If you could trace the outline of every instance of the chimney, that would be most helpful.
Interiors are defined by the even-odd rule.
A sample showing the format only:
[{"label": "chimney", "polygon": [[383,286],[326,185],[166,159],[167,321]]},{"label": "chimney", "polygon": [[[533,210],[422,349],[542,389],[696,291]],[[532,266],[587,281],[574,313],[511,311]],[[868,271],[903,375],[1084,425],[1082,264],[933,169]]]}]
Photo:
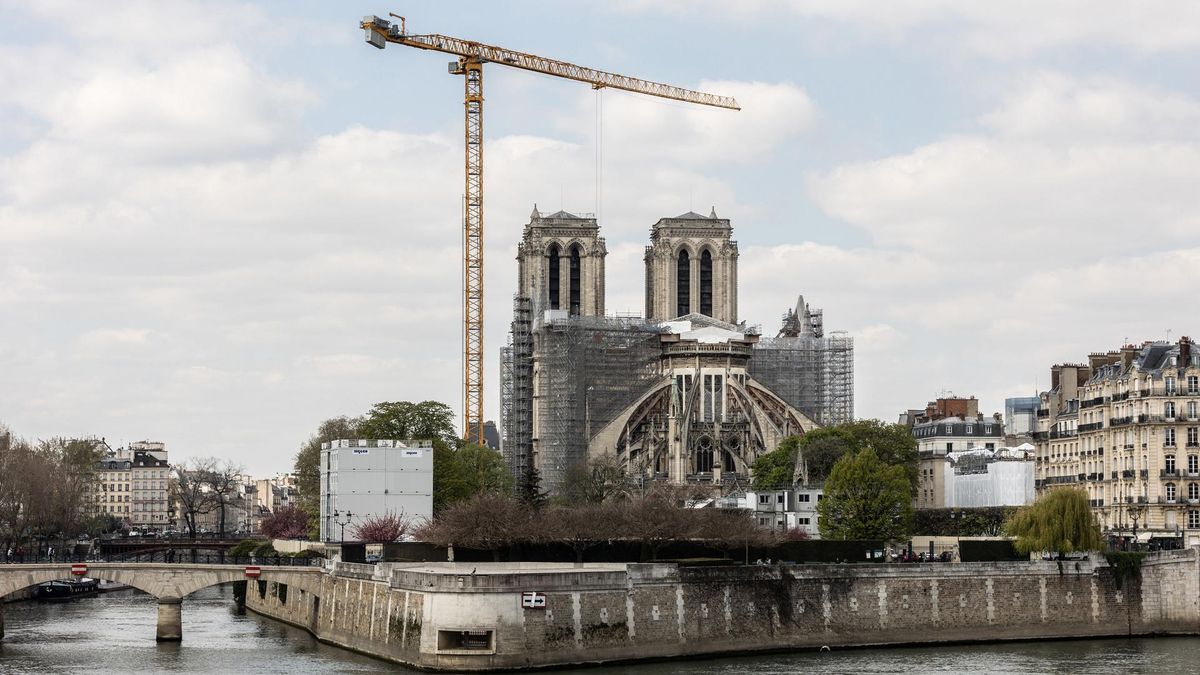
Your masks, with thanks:
[{"label": "chimney", "polygon": [[1133,360],[1139,349],[1138,347],[1130,344],[1122,346],[1120,353],[1120,360],[1122,372],[1127,369],[1132,365]]},{"label": "chimney", "polygon": [[1179,346],[1178,367],[1184,368],[1190,365],[1191,357],[1191,341],[1189,337],[1184,336],[1179,339]]},{"label": "chimney", "polygon": [[1054,390],[1059,386],[1062,366],[1057,364],[1051,367],[1051,383],[1050,390]]}]

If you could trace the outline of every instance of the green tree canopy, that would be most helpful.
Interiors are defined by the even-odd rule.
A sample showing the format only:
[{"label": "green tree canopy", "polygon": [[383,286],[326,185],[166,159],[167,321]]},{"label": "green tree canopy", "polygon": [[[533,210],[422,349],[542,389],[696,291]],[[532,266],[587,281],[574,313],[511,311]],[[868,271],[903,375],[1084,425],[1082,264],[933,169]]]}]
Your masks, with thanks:
[{"label": "green tree canopy", "polygon": [[759,489],[766,489],[792,485],[797,454],[801,439],[801,436],[788,436],[780,444],[776,450],[760,455],[752,465],[753,487]]},{"label": "green tree canopy", "polygon": [[905,467],[889,465],[881,461],[873,448],[867,447],[857,452],[846,454],[835,463],[825,484],[823,496],[817,507],[821,537],[828,539],[861,539],[890,541],[905,538],[911,530],[913,515],[911,491]]},{"label": "green tree canopy", "polygon": [[440,440],[446,443],[453,443],[457,437],[454,425],[454,414],[450,407],[442,403],[434,401],[424,401],[417,403],[405,401],[383,402],[375,404],[362,420],[359,430],[362,438],[403,440],[412,439]]},{"label": "green tree canopy", "polygon": [[1101,533],[1089,506],[1088,495],[1083,489],[1061,487],[1043,494],[1034,504],[1020,508],[1006,523],[1005,529],[1008,534],[1016,538],[1015,546],[1020,553],[1044,551],[1060,554],[1098,550],[1102,545]]},{"label": "green tree canopy", "polygon": [[318,427],[317,431],[304,442],[295,458],[294,465],[297,486],[298,506],[309,516],[309,536],[316,540],[319,530],[319,510],[320,456],[322,443],[340,439],[358,439],[363,418],[340,416],[324,420]]},{"label": "green tree canopy", "polygon": [[434,514],[440,513],[448,507],[477,495],[490,494],[510,495],[512,491],[512,477],[502,456],[496,450],[471,443],[463,443],[456,448],[437,442],[434,449]]},{"label": "green tree canopy", "polygon": [[810,480],[819,481],[830,477],[833,466],[844,455],[870,447],[883,463],[904,467],[906,476],[914,490],[919,474],[917,444],[909,429],[903,425],[886,423],[876,419],[865,419],[813,430],[800,437],[799,446],[808,470]]}]

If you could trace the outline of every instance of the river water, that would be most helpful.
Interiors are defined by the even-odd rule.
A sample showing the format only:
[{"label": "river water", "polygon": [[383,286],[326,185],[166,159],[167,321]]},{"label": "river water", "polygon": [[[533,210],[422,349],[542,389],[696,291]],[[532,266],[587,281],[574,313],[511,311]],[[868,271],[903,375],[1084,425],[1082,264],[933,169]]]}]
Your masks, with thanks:
[{"label": "river water", "polygon": [[[229,586],[208,588],[186,598],[183,606],[184,642],[176,644],[158,644],[154,641],[156,608],[153,598],[135,591],[124,591],[62,604],[23,602],[5,605],[6,635],[0,645],[0,673],[285,673],[289,674],[415,672],[319,643],[304,631],[235,608]],[[1200,638],[1168,638],[1071,641],[898,649],[844,650],[827,653],[798,653],[662,663],[581,670],[588,675],[766,675],[803,673],[1086,673],[1091,674],[1200,672]]]}]

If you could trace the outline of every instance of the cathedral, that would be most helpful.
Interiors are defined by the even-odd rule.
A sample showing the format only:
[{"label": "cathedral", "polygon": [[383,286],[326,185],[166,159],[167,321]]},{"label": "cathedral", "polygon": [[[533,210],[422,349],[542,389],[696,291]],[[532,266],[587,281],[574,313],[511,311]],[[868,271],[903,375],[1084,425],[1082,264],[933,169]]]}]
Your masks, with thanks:
[{"label": "cathedral", "polygon": [[502,450],[514,474],[520,476],[531,464],[539,470],[545,488],[555,492],[572,466],[596,457],[614,457],[626,473],[646,480],[708,484],[720,492],[747,486],[755,458],[774,449],[786,436],[802,434],[818,425],[848,421],[852,415],[852,341],[845,333],[824,337],[819,310],[812,311],[802,301],[784,317],[784,328],[776,339],[763,341],[757,328],[739,321],[737,314],[738,248],[728,219],[691,212],[654,222],[645,251],[645,312],[643,317],[605,315],[605,244],[595,218],[561,211],[544,216],[535,206],[518,247],[518,283],[510,341],[501,353]]}]

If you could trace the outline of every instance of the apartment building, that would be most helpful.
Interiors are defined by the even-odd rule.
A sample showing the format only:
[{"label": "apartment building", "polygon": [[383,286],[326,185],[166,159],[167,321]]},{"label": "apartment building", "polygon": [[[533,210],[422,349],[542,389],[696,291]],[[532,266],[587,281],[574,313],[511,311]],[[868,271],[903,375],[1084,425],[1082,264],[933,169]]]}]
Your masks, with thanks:
[{"label": "apartment building", "polygon": [[909,424],[918,444],[919,466],[919,479],[915,506],[919,509],[943,508],[949,505],[946,490],[946,458],[948,453],[963,452],[977,448],[993,450],[1002,446],[1004,435],[1003,419],[999,413],[984,417],[979,411],[977,398],[944,397],[928,403],[924,410],[910,410],[900,415],[900,423]]},{"label": "apartment building", "polygon": [[1101,528],[1114,538],[1168,546],[1200,545],[1200,354],[1186,336],[1175,343],[1155,342],[1124,346],[1120,350],[1090,354],[1086,364],[1060,364],[1051,368],[1051,390],[1041,393],[1036,444],[1036,487],[1039,492],[1065,485],[1084,488]]}]

